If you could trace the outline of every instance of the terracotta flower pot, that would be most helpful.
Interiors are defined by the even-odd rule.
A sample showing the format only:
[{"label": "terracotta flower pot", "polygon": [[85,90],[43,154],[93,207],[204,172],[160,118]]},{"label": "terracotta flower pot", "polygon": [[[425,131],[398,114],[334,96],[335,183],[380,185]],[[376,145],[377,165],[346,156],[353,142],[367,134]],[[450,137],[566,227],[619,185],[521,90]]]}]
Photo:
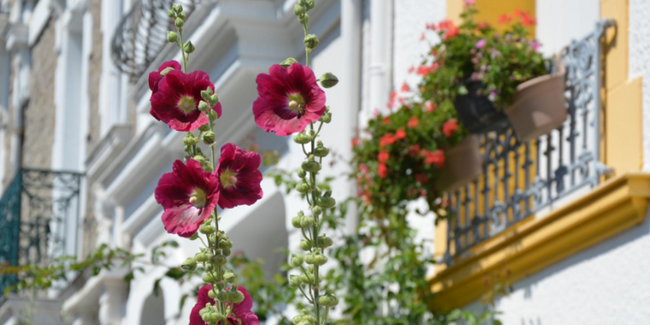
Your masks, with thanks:
[{"label": "terracotta flower pot", "polygon": [[454,99],[454,106],[457,112],[458,120],[464,125],[466,129],[472,133],[477,134],[500,130],[509,126],[509,122],[507,117],[503,111],[496,109],[493,103],[489,100],[487,96],[482,94],[485,87],[480,81],[471,81],[464,83],[469,94],[458,96]]},{"label": "terracotta flower pot", "polygon": [[518,139],[522,141],[528,141],[548,133],[554,129],[560,127],[567,117],[567,109],[565,105],[565,75],[563,71],[555,75],[547,75],[538,77],[525,82],[519,85],[511,105],[504,110],[509,119]]},{"label": "terracotta flower pot", "polygon": [[441,171],[441,175],[438,184],[438,189],[442,191],[452,191],[466,184],[475,179],[482,174],[483,170],[482,165],[482,158],[480,152],[480,143],[478,135],[470,135],[459,144],[445,151],[445,164]]}]

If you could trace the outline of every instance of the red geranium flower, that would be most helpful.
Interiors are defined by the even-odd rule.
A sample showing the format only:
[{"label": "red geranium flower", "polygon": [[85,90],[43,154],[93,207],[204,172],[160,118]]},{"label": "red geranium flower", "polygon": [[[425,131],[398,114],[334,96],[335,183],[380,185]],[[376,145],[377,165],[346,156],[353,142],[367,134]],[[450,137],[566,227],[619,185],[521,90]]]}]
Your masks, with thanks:
[{"label": "red geranium flower", "polygon": [[380,178],[386,178],[388,175],[388,170],[386,165],[384,164],[380,164],[378,167],[378,174]]},{"label": "red geranium flower", "polygon": [[453,134],[459,127],[456,119],[452,119],[447,121],[443,124],[443,134],[447,137],[451,137]]},{"label": "red geranium flower", "polygon": [[354,137],[356,138],[353,138],[351,143],[352,145],[352,147],[356,147],[359,143],[360,142],[360,138],[358,137]]},{"label": "red geranium flower", "polygon": [[389,134],[386,134],[380,138],[380,147],[384,147],[392,144],[396,141],[392,134],[388,133]]},{"label": "red geranium flower", "polygon": [[180,71],[183,70],[179,62],[175,60],[167,61],[161,64],[157,71],[150,72],[149,77],[149,86],[152,93],[152,97],[158,90],[158,82],[164,77],[160,75],[165,69],[169,68]]},{"label": "red geranium flower", "polygon": [[414,145],[408,147],[408,155],[413,157],[419,155],[420,150],[420,146],[418,144],[414,144]]},{"label": "red geranium flower", "polygon": [[412,116],[407,123],[407,127],[412,128],[414,128],[418,126],[419,125],[419,121],[417,117],[418,116]]},{"label": "red geranium flower", "polygon": [[512,21],[512,17],[510,15],[506,14],[502,14],[498,19],[498,23],[503,24],[508,23]]},{"label": "red geranium flower", "polygon": [[532,26],[536,24],[536,20],[535,17],[524,12],[521,17],[521,24],[524,26]]},{"label": "red geranium flower", "polygon": [[385,117],[382,121],[384,125],[388,125],[390,122],[390,117]]},{"label": "red geranium flower", "polygon": [[426,150],[422,150],[421,154],[423,155],[425,159],[425,163],[430,164],[434,164],[438,167],[440,168],[444,166],[445,161],[444,152],[441,150],[436,150],[435,152],[431,152]]},{"label": "red geranium flower", "polygon": [[165,174],[161,177],[155,190],[155,199],[164,209],[162,220],[167,232],[185,237],[191,237],[197,230],[204,220],[208,218],[219,200],[219,186],[217,178],[211,173],[203,170],[199,162],[189,158],[186,165],[181,160],[176,160],[173,165],[173,172]]},{"label": "red geranium flower", "polygon": [[381,164],[385,164],[388,160],[390,157],[390,156],[389,152],[385,150],[381,150],[378,155],[378,160]]},{"label": "red geranium flower", "polygon": [[429,179],[426,175],[422,174],[415,174],[415,177],[416,181],[420,183],[420,184],[424,184],[428,182],[429,180]]},{"label": "red geranium flower", "polygon": [[409,86],[406,82],[403,82],[403,84],[401,88],[401,91],[404,92],[409,92],[411,90]]},{"label": "red geranium flower", "polygon": [[408,69],[408,73],[413,73],[415,69],[414,66],[412,66]]},{"label": "red geranium flower", "polygon": [[280,136],[284,136],[303,131],[307,125],[319,119],[324,113],[326,109],[326,99],[325,92],[318,86],[316,78],[311,68],[294,62],[288,69],[276,64],[271,67],[268,74],[259,74],[256,79],[259,97],[253,104],[253,113],[258,126],[268,132],[274,132]]},{"label": "red geranium flower", "polygon": [[[201,93],[209,87],[214,91],[214,86],[205,72],[201,71],[197,71],[187,74],[177,70],[172,70],[165,75],[156,85],[158,89],[151,98],[151,114],[157,119],[166,123],[173,129],[179,131],[192,131],[209,121],[207,114],[198,109],[199,102],[202,100]],[[221,104],[217,103],[212,109],[217,112],[219,118],[222,112]]]},{"label": "red geranium flower", "polygon": [[428,112],[433,112],[437,107],[438,106],[434,103],[430,101],[427,101],[425,104],[425,111]]},{"label": "red geranium flower", "polygon": [[263,177],[261,173],[258,169],[261,163],[261,158],[259,154],[254,152],[247,152],[231,143],[227,143],[221,149],[221,156],[217,167],[215,173],[219,181],[220,194],[218,203],[220,207],[224,209],[242,205],[251,205],[261,198],[263,194],[260,184]]},{"label": "red geranium flower", "polygon": [[406,137],[406,133],[403,128],[399,128],[395,133],[395,139],[400,140],[404,139]]},{"label": "red geranium flower", "polygon": [[[229,316],[225,324],[217,323],[220,325],[239,325],[241,320],[241,325],[259,325],[260,323],[257,316],[251,311],[253,305],[253,301],[250,295],[244,287],[240,286],[236,289],[244,294],[244,300],[238,304],[234,304],[226,302],[227,307],[228,306],[232,305],[232,313],[234,316]],[[205,308],[207,304],[215,305],[215,301],[207,295],[212,288],[212,285],[206,285],[200,288],[196,304],[191,311],[189,325],[206,325],[199,313],[201,309]]]}]

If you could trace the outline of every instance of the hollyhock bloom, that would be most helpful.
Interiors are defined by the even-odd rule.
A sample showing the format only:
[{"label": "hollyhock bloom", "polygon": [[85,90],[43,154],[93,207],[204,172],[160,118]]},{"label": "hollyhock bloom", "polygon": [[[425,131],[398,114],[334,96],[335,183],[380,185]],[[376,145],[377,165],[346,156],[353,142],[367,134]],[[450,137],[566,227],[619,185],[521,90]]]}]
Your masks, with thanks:
[{"label": "hollyhock bloom", "polygon": [[389,152],[385,150],[381,150],[378,155],[378,160],[381,164],[385,164],[388,160],[390,157],[390,156]]},{"label": "hollyhock bloom", "polygon": [[386,134],[380,138],[380,147],[384,147],[392,144],[395,143],[396,139],[394,138],[392,134],[388,133],[389,134]]},{"label": "hollyhock bloom", "polygon": [[152,92],[152,97],[158,90],[158,83],[163,77],[161,74],[165,69],[170,68],[174,70],[182,71],[182,68],[179,62],[175,60],[167,61],[161,64],[157,71],[150,72],[149,77],[149,87]]},{"label": "hollyhock bloom", "polygon": [[259,97],[253,104],[253,113],[258,126],[268,132],[274,132],[280,136],[284,136],[303,131],[307,125],[319,119],[324,113],[326,109],[326,99],[325,92],[318,86],[316,78],[311,68],[294,62],[289,68],[285,68],[278,64],[272,66],[267,74],[259,74],[256,79]]},{"label": "hollyhock bloom", "polygon": [[512,21],[512,16],[511,16],[507,14],[503,14],[499,16],[498,21],[499,24],[504,24],[508,23]]},{"label": "hollyhock bloom", "polygon": [[414,128],[418,126],[419,125],[419,121],[417,117],[418,116],[412,116],[407,123],[407,127],[412,128]]},{"label": "hollyhock bloom", "polygon": [[404,139],[406,137],[406,133],[403,128],[399,128],[395,133],[395,139],[400,140]]},{"label": "hollyhock bloom", "polygon": [[456,119],[452,119],[447,121],[443,124],[443,131],[442,129],[443,134],[447,137],[451,137],[453,134],[459,127]]},{"label": "hollyhock bloom", "polygon": [[486,44],[487,41],[484,39],[482,39],[478,41],[475,45],[475,47],[481,49],[479,48],[483,48]]},{"label": "hollyhock bloom", "polygon": [[227,143],[221,149],[221,155],[218,166],[215,169],[215,175],[219,181],[220,194],[218,204],[222,209],[231,208],[241,205],[251,205],[261,198],[263,194],[260,184],[263,177],[261,173],[258,169],[261,163],[261,158],[259,154],[254,152],[247,152],[231,143]]},{"label": "hollyhock bloom", "polygon": [[208,218],[219,200],[219,186],[217,178],[211,173],[204,171],[199,162],[189,158],[186,165],[181,160],[176,160],[173,165],[173,172],[165,174],[161,177],[155,190],[155,199],[164,209],[162,220],[167,232],[185,237],[191,237],[197,230],[204,220]]},{"label": "hollyhock bloom", "polygon": [[[240,320],[242,325],[259,325],[260,323],[257,316],[251,311],[253,305],[253,301],[250,295],[244,287],[238,286],[237,290],[244,294],[244,300],[238,304],[234,304],[226,302],[226,306],[230,306],[232,304],[232,315],[228,317],[226,324],[217,323],[220,325],[238,325]],[[212,288],[212,285],[206,285],[200,288],[196,304],[193,308],[190,314],[190,320],[189,325],[206,325],[199,313],[208,303],[215,305],[215,301],[207,295]]]},{"label": "hollyhock bloom", "polygon": [[445,160],[444,152],[441,150],[436,150],[435,152],[431,152],[426,150],[422,150],[421,155],[424,156],[425,163],[429,164],[433,164],[440,168],[444,166]]},{"label": "hollyhock bloom", "polygon": [[380,164],[378,167],[378,176],[381,178],[386,178],[388,175],[388,170],[386,165],[384,164]]},{"label": "hollyhock bloom", "polygon": [[[166,123],[173,129],[177,131],[192,131],[210,121],[206,113],[199,110],[198,106],[202,98],[200,93],[208,88],[215,89],[206,72],[201,71],[197,71],[187,74],[179,70],[173,70],[169,72],[153,86],[158,88],[151,98],[151,116]],[[212,108],[217,114],[220,118],[222,111],[221,104],[218,103]]]}]

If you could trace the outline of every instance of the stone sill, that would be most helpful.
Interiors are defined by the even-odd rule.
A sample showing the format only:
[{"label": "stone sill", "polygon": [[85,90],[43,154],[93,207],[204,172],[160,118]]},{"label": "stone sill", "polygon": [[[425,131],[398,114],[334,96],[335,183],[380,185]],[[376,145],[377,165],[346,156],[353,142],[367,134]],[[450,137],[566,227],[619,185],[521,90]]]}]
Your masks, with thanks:
[{"label": "stone sill", "polygon": [[509,272],[507,279],[509,283],[513,283],[581,250],[587,248],[642,222],[645,218],[650,196],[650,173],[627,173],[607,181],[584,196],[550,213],[542,218],[520,223],[475,247],[464,257],[451,266],[438,272],[429,282],[430,288],[435,295],[429,306],[433,310],[447,311],[472,303],[490,290],[484,283],[484,279],[505,269]]}]

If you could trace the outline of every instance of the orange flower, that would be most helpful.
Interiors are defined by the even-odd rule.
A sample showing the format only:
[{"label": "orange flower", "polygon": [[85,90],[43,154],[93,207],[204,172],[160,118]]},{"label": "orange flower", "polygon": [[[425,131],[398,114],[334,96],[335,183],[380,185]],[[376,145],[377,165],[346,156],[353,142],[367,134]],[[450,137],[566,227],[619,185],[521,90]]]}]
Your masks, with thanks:
[{"label": "orange flower", "polygon": [[512,21],[512,16],[511,16],[507,14],[501,14],[503,15],[499,16],[498,21],[499,24],[504,24],[508,23]]},{"label": "orange flower", "polygon": [[447,137],[451,137],[453,134],[459,127],[456,119],[452,119],[447,121],[443,124],[443,131],[442,129],[443,134]]},{"label": "orange flower", "polygon": [[407,127],[412,128],[414,128],[418,126],[419,125],[419,121],[417,117],[418,116],[412,116],[409,120],[407,124]]},{"label": "orange flower", "polygon": [[378,167],[378,173],[379,177],[384,178],[386,178],[388,176],[388,172],[387,168],[385,164],[380,164]]},{"label": "orange flower", "polygon": [[395,135],[395,139],[400,140],[404,139],[406,137],[406,133],[403,128],[400,128],[396,131]]},{"label": "orange flower", "polygon": [[381,150],[378,155],[378,160],[380,163],[381,164],[385,164],[388,160],[390,157],[389,152],[385,150]]},{"label": "orange flower", "polygon": [[380,147],[384,147],[392,144],[396,141],[392,134],[388,133],[389,134],[386,134],[380,138]]}]

